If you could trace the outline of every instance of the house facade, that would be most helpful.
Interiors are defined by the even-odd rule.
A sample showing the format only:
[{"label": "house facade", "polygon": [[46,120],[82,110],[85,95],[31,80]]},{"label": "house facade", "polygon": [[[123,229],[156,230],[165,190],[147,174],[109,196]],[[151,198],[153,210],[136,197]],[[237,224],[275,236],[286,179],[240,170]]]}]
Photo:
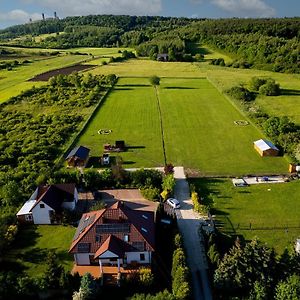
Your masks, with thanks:
[{"label": "house facade", "polygon": [[21,223],[46,224],[55,224],[60,222],[60,218],[61,214],[64,209],[71,210],[75,210],[78,199],[78,192],[76,188],[75,184],[55,184],[53,185],[39,186],[35,191],[30,198],[22,207],[17,214],[18,221]]},{"label": "house facade", "polygon": [[155,242],[154,223],[154,213],[149,211],[139,211],[131,209],[123,204],[121,201],[118,201],[109,208],[84,214],[81,219],[76,232],[71,246],[69,252],[74,255],[75,264],[78,266],[98,266],[100,269],[100,274],[104,274],[104,266],[115,266],[115,273],[121,273],[121,268],[144,265],[150,265]]}]

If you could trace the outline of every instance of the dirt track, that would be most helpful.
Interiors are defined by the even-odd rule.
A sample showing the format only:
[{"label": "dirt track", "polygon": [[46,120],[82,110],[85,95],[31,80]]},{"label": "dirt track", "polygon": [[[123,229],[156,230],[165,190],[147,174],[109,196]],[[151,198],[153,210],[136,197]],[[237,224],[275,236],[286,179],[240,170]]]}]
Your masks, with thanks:
[{"label": "dirt track", "polygon": [[50,77],[56,76],[61,74],[64,75],[68,75],[74,72],[77,72],[92,68],[92,67],[96,67],[93,65],[83,65],[77,64],[79,65],[69,66],[71,67],[66,67],[46,72],[38,75],[28,80],[29,81],[35,81],[33,82],[40,81],[48,81]]}]

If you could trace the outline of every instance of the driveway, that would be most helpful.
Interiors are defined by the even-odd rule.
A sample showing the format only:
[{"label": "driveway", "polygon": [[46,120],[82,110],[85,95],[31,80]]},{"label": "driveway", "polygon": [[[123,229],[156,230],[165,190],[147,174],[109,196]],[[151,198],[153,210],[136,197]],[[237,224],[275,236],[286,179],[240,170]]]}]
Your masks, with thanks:
[{"label": "driveway", "polygon": [[179,229],[182,235],[187,255],[187,262],[191,271],[192,279],[193,295],[195,300],[199,300],[201,299],[208,300],[212,299],[207,272],[208,269],[203,241],[203,236],[198,231],[200,223],[204,221],[199,216],[193,209],[192,201],[190,198],[190,193],[188,183],[185,176],[183,167],[174,167],[174,176],[176,180],[175,193],[175,197],[181,202],[181,208],[176,211]]}]

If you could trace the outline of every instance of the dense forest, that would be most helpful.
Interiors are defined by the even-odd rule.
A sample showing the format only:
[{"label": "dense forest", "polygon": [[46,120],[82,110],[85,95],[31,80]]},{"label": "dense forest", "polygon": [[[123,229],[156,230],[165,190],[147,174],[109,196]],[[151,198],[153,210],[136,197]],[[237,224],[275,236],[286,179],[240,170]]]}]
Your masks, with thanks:
[{"label": "dense forest", "polygon": [[[139,56],[148,56],[155,60],[158,53],[168,53],[172,60],[191,61],[196,53],[190,48],[191,43],[202,43],[230,55],[236,59],[234,67],[253,67],[280,72],[300,73],[300,18],[266,19],[226,19],[214,20],[179,18],[163,17],[150,17],[99,15],[97,16],[69,17],[61,20],[53,19],[29,23],[29,24],[14,26],[0,31],[0,42],[31,47],[56,48],[89,47],[105,47],[126,46],[135,47]],[[42,39],[35,40],[35,35],[56,33]]]}]

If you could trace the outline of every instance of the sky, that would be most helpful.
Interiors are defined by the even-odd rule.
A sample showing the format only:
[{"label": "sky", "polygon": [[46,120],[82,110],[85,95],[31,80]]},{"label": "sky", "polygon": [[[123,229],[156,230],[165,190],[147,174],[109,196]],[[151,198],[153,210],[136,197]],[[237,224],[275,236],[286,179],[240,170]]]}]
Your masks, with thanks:
[{"label": "sky", "polygon": [[36,20],[41,19],[41,13],[45,13],[46,18],[52,16],[55,10],[58,16],[62,18],[67,16],[97,14],[115,14],[138,15],[152,15],[203,18],[216,18],[239,17],[245,18],[254,17],[289,17],[300,16],[300,0],[0,0],[0,28],[4,28],[11,25],[26,23],[29,19]]}]

